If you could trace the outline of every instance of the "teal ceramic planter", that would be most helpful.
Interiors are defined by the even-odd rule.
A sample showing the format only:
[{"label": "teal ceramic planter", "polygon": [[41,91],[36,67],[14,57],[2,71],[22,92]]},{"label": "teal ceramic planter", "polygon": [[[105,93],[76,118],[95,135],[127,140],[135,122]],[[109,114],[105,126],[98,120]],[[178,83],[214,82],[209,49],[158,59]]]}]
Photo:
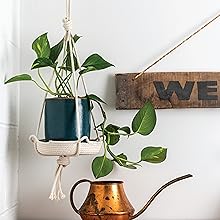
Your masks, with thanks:
[{"label": "teal ceramic planter", "polygon": [[[51,140],[61,141],[70,140],[77,140],[76,120],[75,103],[75,99],[63,98],[52,98],[46,99],[45,108],[45,137],[46,141]],[[80,127],[80,137],[85,136],[90,137],[90,106],[88,98],[78,98],[80,121],[79,119]]]}]

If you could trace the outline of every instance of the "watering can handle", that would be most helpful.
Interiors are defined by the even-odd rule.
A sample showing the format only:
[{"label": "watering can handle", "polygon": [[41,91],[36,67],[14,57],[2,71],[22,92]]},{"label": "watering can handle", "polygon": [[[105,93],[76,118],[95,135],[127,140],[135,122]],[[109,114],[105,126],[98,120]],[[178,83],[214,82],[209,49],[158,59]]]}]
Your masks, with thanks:
[{"label": "watering can handle", "polygon": [[79,210],[77,209],[73,200],[73,194],[77,186],[82,183],[87,182],[91,183],[91,181],[87,179],[82,179],[78,181],[72,186],[70,193],[70,202],[73,209],[77,214],[79,214]]}]

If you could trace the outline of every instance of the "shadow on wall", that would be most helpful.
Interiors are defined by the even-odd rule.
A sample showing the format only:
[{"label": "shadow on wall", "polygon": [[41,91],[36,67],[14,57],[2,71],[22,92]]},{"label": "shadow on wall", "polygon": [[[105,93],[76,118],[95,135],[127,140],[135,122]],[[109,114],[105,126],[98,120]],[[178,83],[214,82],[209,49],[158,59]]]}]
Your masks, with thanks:
[{"label": "shadow on wall", "polygon": [[115,110],[115,99],[116,95],[115,84],[115,75],[113,74],[112,76],[112,74],[108,76],[106,82],[106,87],[105,85],[106,90],[102,92],[104,92],[104,101],[105,99],[108,105],[104,107],[106,107],[109,110]]}]

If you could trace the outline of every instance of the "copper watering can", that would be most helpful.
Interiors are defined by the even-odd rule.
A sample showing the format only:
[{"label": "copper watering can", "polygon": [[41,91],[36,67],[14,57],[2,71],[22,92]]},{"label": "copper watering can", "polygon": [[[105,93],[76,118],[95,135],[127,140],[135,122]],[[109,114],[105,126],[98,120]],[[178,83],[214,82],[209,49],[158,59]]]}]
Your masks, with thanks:
[{"label": "copper watering can", "polygon": [[[170,181],[165,184],[152,196],[141,210],[134,214],[134,209],[130,203],[124,191],[123,186],[123,181],[97,181],[93,182],[89,180],[85,179],[80,180],[75,183],[72,188],[70,194],[70,202],[72,207],[75,212],[81,216],[82,220],[128,220],[136,218],[142,214],[148,207],[159,193],[172,184],[179,181],[193,176],[190,174],[181,176]],[[90,188],[86,199],[80,209],[77,209],[74,203],[73,198],[73,194],[75,190],[78,185],[85,182],[90,182]]]}]

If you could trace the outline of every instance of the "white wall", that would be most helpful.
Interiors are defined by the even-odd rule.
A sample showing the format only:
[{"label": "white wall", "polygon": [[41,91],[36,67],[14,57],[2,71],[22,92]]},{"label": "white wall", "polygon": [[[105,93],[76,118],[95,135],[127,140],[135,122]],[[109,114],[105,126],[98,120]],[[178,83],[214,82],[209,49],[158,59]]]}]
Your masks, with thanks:
[{"label": "white wall", "polygon": [[[107,1],[99,0],[79,0],[74,2],[73,11],[74,31],[83,36],[78,46],[82,61],[89,53],[98,52],[117,67],[98,73],[87,74],[87,82],[97,82],[88,85],[89,89],[105,99],[110,105],[106,108],[110,122],[123,125],[130,123],[135,111],[115,111],[115,96],[114,73],[139,72],[161,55],[195,30],[202,24],[220,11],[220,0],[137,0],[111,0]],[[194,178],[178,184],[162,193],[147,211],[139,219],[220,219],[220,175],[218,169],[220,162],[219,158],[220,150],[219,136],[220,126],[220,109],[190,109],[176,110],[157,110],[158,122],[155,131],[147,138],[134,138],[129,142],[124,141],[121,145],[114,148],[115,152],[125,151],[134,160],[138,158],[139,151],[144,147],[149,145],[166,146],[169,151],[167,161],[160,165],[145,164],[136,171],[124,170],[117,167],[113,173],[105,179],[119,179],[124,181],[127,194],[137,211],[154,191],[165,182],[176,176],[192,172]],[[26,83],[21,86],[20,137],[21,156],[20,171],[20,203],[19,216],[20,220],[43,219],[57,220],[62,219],[79,219],[71,208],[68,199],[58,203],[49,201],[48,197],[56,164],[55,158],[48,158],[37,155],[28,140],[29,135],[34,133],[37,125],[43,94],[33,85]],[[64,1],[44,0],[22,0],[21,20],[22,44],[21,67],[22,71],[29,71],[34,55],[31,49],[31,43],[37,35],[48,31],[51,41],[61,39],[63,32],[61,20],[64,16]],[[152,69],[152,71],[220,71],[220,20],[218,20]],[[63,176],[64,191],[68,193],[72,184],[81,178],[93,179],[90,167],[92,157],[72,158],[71,165],[65,168]],[[87,186],[82,186],[77,194],[77,205],[79,206],[83,200]]]},{"label": "white wall", "polygon": [[9,77],[13,73],[19,71],[19,5],[19,1],[8,0],[8,1],[0,1],[0,103],[1,101],[0,108],[0,220],[13,220],[17,219],[17,214],[18,198],[17,194],[18,188],[18,86],[14,85],[8,87],[4,85],[5,76]]}]

